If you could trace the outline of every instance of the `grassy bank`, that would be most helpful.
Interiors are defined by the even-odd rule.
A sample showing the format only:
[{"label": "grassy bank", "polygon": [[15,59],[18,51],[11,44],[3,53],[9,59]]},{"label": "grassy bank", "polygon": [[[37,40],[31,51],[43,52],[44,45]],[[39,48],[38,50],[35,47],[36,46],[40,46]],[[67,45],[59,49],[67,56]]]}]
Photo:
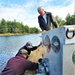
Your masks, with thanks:
[{"label": "grassy bank", "polygon": [[[38,33],[7,33],[5,34],[0,34],[0,36],[18,36],[28,34],[40,34]],[[41,36],[40,35],[40,37],[41,37]]]},{"label": "grassy bank", "polygon": [[25,34],[19,33],[14,33],[16,34],[12,33],[8,33],[4,34],[0,34],[0,36],[18,36],[23,35]]}]

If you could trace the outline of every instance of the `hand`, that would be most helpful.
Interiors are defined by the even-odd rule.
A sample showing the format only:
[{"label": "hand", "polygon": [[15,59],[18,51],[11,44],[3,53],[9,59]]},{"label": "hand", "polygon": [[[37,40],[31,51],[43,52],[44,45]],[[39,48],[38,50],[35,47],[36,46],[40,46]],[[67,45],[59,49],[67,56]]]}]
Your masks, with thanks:
[{"label": "hand", "polygon": [[46,31],[47,30],[43,30],[42,33],[45,33]]},{"label": "hand", "polygon": [[40,58],[39,57],[38,61],[41,65],[42,64],[42,60],[44,59]]},{"label": "hand", "polygon": [[38,47],[42,45],[42,42],[40,42],[40,45],[39,43]]},{"label": "hand", "polygon": [[42,41],[41,40],[40,45],[42,45]]}]

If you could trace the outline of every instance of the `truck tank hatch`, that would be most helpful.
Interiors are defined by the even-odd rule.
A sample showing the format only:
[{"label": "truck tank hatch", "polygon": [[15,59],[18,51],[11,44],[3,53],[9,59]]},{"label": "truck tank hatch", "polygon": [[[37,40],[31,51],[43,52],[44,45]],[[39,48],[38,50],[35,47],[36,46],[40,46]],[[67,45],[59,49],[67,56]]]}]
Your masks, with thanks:
[{"label": "truck tank hatch", "polygon": [[62,26],[58,28],[56,28],[52,30],[50,30],[42,34],[43,48],[44,53],[43,54],[44,57],[42,58],[48,58],[49,62],[48,64],[49,68],[49,75],[75,75],[75,25],[64,25],[66,26]]}]

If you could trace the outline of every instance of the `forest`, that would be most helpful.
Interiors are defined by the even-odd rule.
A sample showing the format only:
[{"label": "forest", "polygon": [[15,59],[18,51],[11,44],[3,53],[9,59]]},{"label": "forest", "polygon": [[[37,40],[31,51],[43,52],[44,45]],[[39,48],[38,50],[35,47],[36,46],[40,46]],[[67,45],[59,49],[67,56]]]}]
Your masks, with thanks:
[{"label": "forest", "polygon": [[[0,20],[0,34],[13,33],[18,33],[25,34],[36,33],[40,33],[41,32],[38,28],[34,27],[30,27],[27,25],[23,25],[25,24],[15,21],[17,20],[11,21],[6,21],[6,20],[2,18],[2,20]],[[66,20],[61,20],[63,19],[58,16],[55,17],[57,22],[59,25],[59,26],[70,25],[75,25],[75,14],[71,15],[69,14],[68,13],[65,19]]]},{"label": "forest", "polygon": [[38,28],[34,27],[30,27],[27,25],[23,25],[25,24],[15,21],[17,20],[11,21],[7,21],[4,19],[3,18],[0,22],[0,34],[12,33],[16,34],[15,33],[25,34],[34,33],[39,33],[40,31]]},{"label": "forest", "polygon": [[65,19],[66,20],[61,20],[63,19],[58,17],[60,16],[57,16],[55,17],[59,25],[59,26],[68,25],[75,25],[75,14],[71,15],[69,14],[68,13]]}]

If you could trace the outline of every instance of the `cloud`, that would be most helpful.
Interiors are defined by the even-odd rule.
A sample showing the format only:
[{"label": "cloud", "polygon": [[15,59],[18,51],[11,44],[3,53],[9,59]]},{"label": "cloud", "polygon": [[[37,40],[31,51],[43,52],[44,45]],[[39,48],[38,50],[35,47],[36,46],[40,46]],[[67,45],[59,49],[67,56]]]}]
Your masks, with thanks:
[{"label": "cloud", "polygon": [[41,0],[39,3],[40,7],[41,5],[44,6],[44,5],[47,6],[47,4],[51,2],[53,0]]},{"label": "cloud", "polygon": [[[4,3],[0,3],[1,4],[0,7],[0,19],[4,18],[6,20],[11,20],[11,21],[15,19],[17,20],[15,21],[23,22],[24,25],[26,25],[26,24],[30,26],[30,27],[34,27],[34,26],[40,29],[39,27],[38,20],[37,18],[39,14],[38,15],[37,8],[37,7],[41,5],[41,7],[42,5],[44,9],[49,12],[53,12],[52,13],[55,17],[57,14],[60,18],[61,16],[63,20],[64,19],[68,13],[73,14],[74,12],[74,5],[73,1],[69,3],[69,5],[65,6],[61,6],[61,5],[56,6],[49,4],[52,3],[50,2],[54,0],[41,0],[42,1],[38,0],[39,1],[35,0],[27,0],[26,3],[22,4],[23,5],[14,4],[10,4],[9,3],[10,7],[8,6],[6,7],[2,5]],[[65,0],[67,1],[64,0],[64,4],[65,4],[71,0]]]},{"label": "cloud", "polygon": [[74,14],[74,3],[72,2],[71,4],[67,6],[62,6],[64,7],[60,6],[54,7],[54,6],[49,9],[50,8],[46,8],[50,10],[47,11],[51,11],[54,15],[55,17],[57,15],[63,19],[65,19],[65,18],[69,12],[71,15]]}]

